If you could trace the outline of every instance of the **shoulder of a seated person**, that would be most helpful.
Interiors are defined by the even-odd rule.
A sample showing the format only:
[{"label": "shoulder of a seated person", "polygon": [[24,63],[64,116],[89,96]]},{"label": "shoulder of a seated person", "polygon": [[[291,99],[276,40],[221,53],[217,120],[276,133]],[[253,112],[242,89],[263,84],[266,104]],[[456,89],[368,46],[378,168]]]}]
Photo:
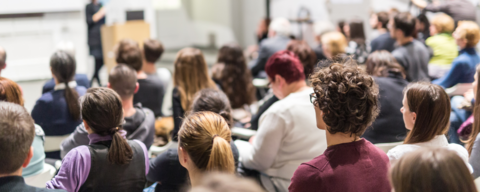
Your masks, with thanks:
[{"label": "shoulder of a seated person", "polygon": [[421,147],[416,145],[410,144],[401,144],[391,149],[387,152],[387,156],[392,160],[393,159],[399,159],[404,154],[415,150]]}]

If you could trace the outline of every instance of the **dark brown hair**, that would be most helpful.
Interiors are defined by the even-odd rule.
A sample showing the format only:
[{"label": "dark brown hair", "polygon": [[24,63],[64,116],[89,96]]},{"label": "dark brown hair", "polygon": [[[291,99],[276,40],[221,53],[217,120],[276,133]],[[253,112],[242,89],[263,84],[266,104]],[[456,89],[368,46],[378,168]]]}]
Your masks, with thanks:
[{"label": "dark brown hair", "polygon": [[339,63],[335,63],[318,71],[312,75],[310,79],[312,83],[316,97],[315,105],[324,113],[323,119],[327,126],[327,130],[332,134],[339,133],[349,133],[358,136],[362,135],[368,126],[370,126],[377,116],[379,111],[378,96],[378,87],[373,78],[367,74],[360,68],[356,64],[352,59]]},{"label": "dark brown hair", "polygon": [[244,57],[242,48],[236,44],[227,44],[222,46],[219,52],[217,63],[225,65],[220,75],[215,75],[219,77],[213,77],[217,80],[222,83],[222,89],[228,97],[231,103],[233,108],[242,108],[245,104],[250,105],[256,100],[255,95],[256,90],[252,82],[252,77],[250,72],[247,68],[245,57]]},{"label": "dark brown hair", "polygon": [[377,18],[378,22],[382,24],[382,28],[383,28],[387,29],[388,23],[390,18],[388,13],[384,11],[376,13]]},{"label": "dark brown hair", "polygon": [[317,58],[314,51],[311,48],[305,41],[293,40],[292,39],[287,46],[287,50],[294,52],[296,56],[297,56],[303,65],[304,67],[304,73],[306,78],[307,78],[313,73],[315,65],[317,61]]},{"label": "dark brown hair", "polygon": [[230,144],[231,138],[230,128],[224,118],[217,114],[212,112],[208,112],[204,111],[191,114],[184,119],[184,122],[178,133],[179,139],[179,146],[183,148],[188,154],[197,168],[201,171],[218,171],[233,174],[235,170],[235,165],[233,155]]},{"label": "dark brown hair", "polygon": [[394,24],[394,28],[397,29],[401,30],[404,34],[405,38],[406,37],[412,36],[416,28],[416,18],[412,16],[409,12],[401,12],[403,13],[396,14],[393,18]]},{"label": "dark brown hair", "polygon": [[35,136],[35,130],[34,121],[24,107],[13,103],[0,101],[0,149],[2,156],[0,159],[0,174],[10,174],[20,169],[28,154],[34,138]]},{"label": "dark brown hair", "polygon": [[392,72],[401,74],[405,79],[405,73],[403,67],[398,64],[398,63],[391,53],[385,50],[379,50],[381,51],[376,51],[370,54],[366,62],[366,72],[370,75],[380,77],[386,77]]},{"label": "dark brown hair", "polygon": [[136,87],[137,79],[136,71],[132,68],[124,64],[118,64],[118,65],[114,67],[111,71],[109,75],[109,79],[110,87],[123,99],[127,99],[133,96],[135,92]]},{"label": "dark brown hair", "polygon": [[133,40],[129,39],[124,39],[119,42],[119,43],[116,48],[116,62],[118,63],[122,63],[128,65],[137,71],[137,72],[141,70],[143,65],[142,51],[140,49],[137,42]]},{"label": "dark brown hair", "polygon": [[148,39],[144,41],[143,46],[144,55],[145,59],[147,62],[154,63],[160,58],[164,51],[164,47],[163,47],[162,43],[157,40],[153,39]]},{"label": "dark brown hair", "polygon": [[6,62],[7,55],[5,50],[1,47],[0,48],[0,70],[5,66]]},{"label": "dark brown hair", "polygon": [[475,101],[473,109],[473,113],[474,119],[478,119],[473,121],[472,130],[468,140],[463,142],[467,143],[466,144],[466,146],[465,146],[469,153],[470,155],[472,152],[474,143],[477,137],[480,132],[480,120],[479,122],[480,116],[480,83],[477,81],[480,81],[480,66],[479,64],[476,68],[477,82],[477,91],[475,94]]},{"label": "dark brown hair", "polygon": [[24,105],[24,100],[22,96],[22,92],[19,86],[13,81],[9,79],[2,77],[0,77],[0,101],[4,101],[18,104],[22,106]]},{"label": "dark brown hair", "polygon": [[50,64],[51,70],[56,79],[59,83],[65,83],[65,89],[64,94],[68,109],[71,117],[76,120],[80,119],[80,105],[78,100],[79,96],[75,88],[70,88],[68,84],[73,80],[76,72],[76,62],[74,58],[68,53],[64,51],[56,51],[52,56],[50,60]]},{"label": "dark brown hair", "polygon": [[216,113],[222,116],[228,124],[231,129],[233,125],[233,119],[231,113],[231,108],[229,100],[225,94],[221,91],[213,89],[204,89],[197,93],[193,101],[191,113],[203,111],[208,111]]},{"label": "dark brown hair", "polygon": [[405,155],[396,162],[390,172],[390,178],[392,186],[395,192],[451,192],[455,191],[462,192],[477,192],[474,182],[474,179],[470,173],[465,163],[455,151],[443,148],[424,148],[409,153]]},{"label": "dark brown hair", "polygon": [[90,88],[82,99],[82,113],[83,119],[90,128],[97,134],[104,136],[111,135],[112,137],[112,142],[108,152],[108,160],[113,164],[127,164],[132,159],[133,155],[132,149],[125,139],[121,135],[119,132],[122,128],[123,120],[124,122],[122,103],[118,94],[110,88]]},{"label": "dark brown hair", "polygon": [[450,100],[444,89],[438,85],[424,82],[419,82],[408,85],[405,89],[404,92],[410,112],[416,112],[416,118],[414,126],[407,136],[404,143],[409,144],[424,142],[429,141],[436,136],[445,134],[448,130],[450,124],[449,120],[451,108],[450,104]]},{"label": "dark brown hair", "polygon": [[364,45],[366,40],[364,29],[363,22],[362,20],[354,19],[349,23],[350,30],[349,34],[350,32],[349,38],[350,40],[356,42],[360,47],[360,45]]}]

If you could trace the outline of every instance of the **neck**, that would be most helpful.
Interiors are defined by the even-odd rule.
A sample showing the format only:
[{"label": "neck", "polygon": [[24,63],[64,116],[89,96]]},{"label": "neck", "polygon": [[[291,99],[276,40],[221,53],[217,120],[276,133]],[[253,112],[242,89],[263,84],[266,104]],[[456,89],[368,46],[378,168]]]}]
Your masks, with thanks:
[{"label": "neck", "polygon": [[378,28],[377,30],[380,34],[384,34],[384,33],[388,32],[387,29],[383,28]]},{"label": "neck", "polygon": [[12,173],[8,174],[0,174],[0,178],[4,177],[15,176],[22,176],[22,168],[21,168],[16,171]]},{"label": "neck", "polygon": [[201,175],[200,171],[188,171],[191,184],[192,188],[200,185],[201,178],[202,174]]},{"label": "neck", "polygon": [[328,147],[344,143],[350,143],[356,141],[360,139],[359,136],[348,134],[350,133],[339,133],[331,134],[327,129],[326,133],[327,145]]},{"label": "neck", "polygon": [[294,82],[290,84],[287,88],[287,91],[289,94],[298,92],[302,91],[307,88],[308,88],[308,87],[305,81],[303,80],[299,80],[301,81]]},{"label": "neck", "polygon": [[127,99],[122,99],[122,104],[124,112],[124,117],[129,117],[134,115],[136,111],[135,107],[134,109],[133,100],[133,96]]},{"label": "neck", "polygon": [[403,37],[401,38],[397,38],[397,43],[400,45],[404,45],[413,41],[413,37]]},{"label": "neck", "polygon": [[146,62],[145,62],[142,69],[145,73],[150,74],[152,74],[156,73],[156,67],[154,63]]},{"label": "neck", "polygon": [[140,71],[138,71],[137,74],[137,79],[146,79],[147,78],[147,74],[142,70]]}]

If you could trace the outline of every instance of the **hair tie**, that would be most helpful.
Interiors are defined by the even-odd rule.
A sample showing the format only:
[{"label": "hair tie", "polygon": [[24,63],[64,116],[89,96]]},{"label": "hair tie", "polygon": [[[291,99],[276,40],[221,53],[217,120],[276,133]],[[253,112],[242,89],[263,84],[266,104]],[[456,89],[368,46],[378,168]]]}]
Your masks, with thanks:
[{"label": "hair tie", "polygon": [[215,139],[218,135],[216,134],[212,136],[212,143],[213,143]]}]

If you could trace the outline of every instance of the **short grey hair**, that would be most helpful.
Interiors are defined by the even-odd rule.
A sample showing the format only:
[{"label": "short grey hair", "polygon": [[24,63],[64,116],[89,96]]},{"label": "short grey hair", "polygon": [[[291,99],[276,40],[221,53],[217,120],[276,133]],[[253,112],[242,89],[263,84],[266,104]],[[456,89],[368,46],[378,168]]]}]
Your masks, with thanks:
[{"label": "short grey hair", "polygon": [[274,18],[270,24],[269,29],[270,31],[274,31],[277,35],[288,36],[290,35],[291,31],[291,26],[289,21],[285,18]]}]

